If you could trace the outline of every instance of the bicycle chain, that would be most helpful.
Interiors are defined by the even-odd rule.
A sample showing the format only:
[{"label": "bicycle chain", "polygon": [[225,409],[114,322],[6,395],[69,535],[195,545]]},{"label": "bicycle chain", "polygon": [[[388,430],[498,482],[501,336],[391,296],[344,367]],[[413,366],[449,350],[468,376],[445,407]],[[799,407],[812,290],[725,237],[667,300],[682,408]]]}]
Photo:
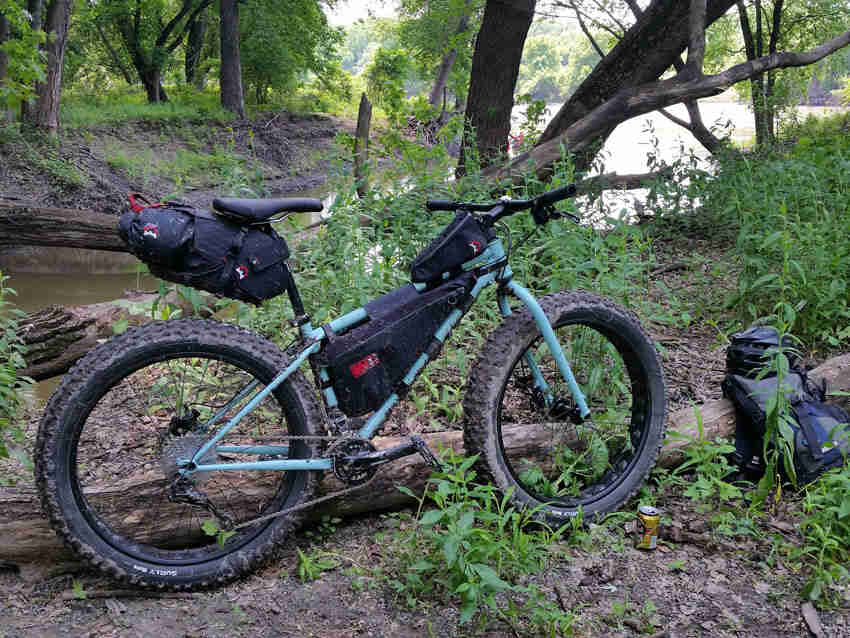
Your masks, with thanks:
[{"label": "bicycle chain", "polygon": [[[377,473],[364,483],[343,489],[311,500],[295,506],[253,519],[251,519],[229,528],[227,531],[235,531],[248,526],[264,522],[281,516],[312,507],[318,504],[358,490],[367,486],[373,482],[377,475]],[[329,449],[333,449],[334,443],[339,444],[347,440],[357,438],[350,436],[330,436],[308,435],[293,436],[281,437],[277,440],[285,441],[290,440],[313,440],[330,441],[334,442],[329,445]]]}]

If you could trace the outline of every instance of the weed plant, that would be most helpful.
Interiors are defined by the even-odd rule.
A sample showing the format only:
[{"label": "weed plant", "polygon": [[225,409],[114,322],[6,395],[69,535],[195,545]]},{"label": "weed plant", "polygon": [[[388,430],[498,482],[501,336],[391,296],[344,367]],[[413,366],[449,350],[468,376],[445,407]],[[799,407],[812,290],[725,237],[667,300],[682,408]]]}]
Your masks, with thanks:
[{"label": "weed plant", "polygon": [[850,115],[843,114],[830,118],[810,118],[785,131],[786,143],[776,149],[756,155],[736,152],[718,156],[714,178],[701,177],[693,182],[703,206],[698,215],[717,229],[728,229],[737,237],[735,250],[740,266],[737,290],[727,302],[746,323],[770,315],[777,297],[786,300],[796,313],[795,333],[805,342],[820,348],[838,348],[850,341],[850,163]]},{"label": "weed plant", "polygon": [[531,623],[547,635],[564,635],[572,630],[573,616],[562,611],[535,586],[522,584],[525,575],[537,573],[547,565],[550,553],[568,526],[555,531],[541,524],[530,525],[533,512],[520,512],[508,506],[508,497],[499,495],[494,487],[475,484],[475,472],[470,469],[476,458],[458,457],[450,453],[443,457],[448,469],[429,478],[429,488],[420,499],[405,487],[398,488],[419,502],[416,515],[400,514],[400,525],[392,537],[386,581],[390,588],[412,608],[427,600],[457,600],[460,606],[460,623],[465,624],[477,617],[481,630],[486,623],[487,609],[515,629],[518,623]]},{"label": "weed plant", "polygon": [[[21,374],[26,365],[24,358],[27,349],[19,332],[19,321],[26,313],[14,307],[10,299],[17,292],[5,284],[9,278],[0,272],[0,460],[13,456],[25,467],[31,470],[32,463],[24,447],[25,442],[24,433],[17,419],[22,414],[24,391],[33,381]],[[0,475],[0,484],[15,482],[15,477]]]}]

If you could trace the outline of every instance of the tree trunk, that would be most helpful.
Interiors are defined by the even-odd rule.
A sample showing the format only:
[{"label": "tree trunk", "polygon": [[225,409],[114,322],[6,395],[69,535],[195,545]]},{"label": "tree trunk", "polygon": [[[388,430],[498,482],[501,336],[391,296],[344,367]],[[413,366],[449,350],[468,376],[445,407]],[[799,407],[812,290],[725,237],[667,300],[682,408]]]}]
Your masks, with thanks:
[{"label": "tree trunk", "polygon": [[168,102],[168,97],[161,83],[161,69],[149,67],[139,74],[147,95],[148,103],[152,103]]},{"label": "tree trunk", "polygon": [[[116,322],[127,320],[129,326],[137,326],[151,321],[150,309],[159,295],[150,293],[138,295],[133,298],[74,307],[51,306],[30,314],[19,322],[19,332],[28,349],[25,358],[27,365],[20,374],[40,381],[61,375],[68,371],[74,363],[105,339],[114,336]],[[173,296],[167,301],[180,306],[180,300]]]},{"label": "tree trunk", "polygon": [[47,65],[45,82],[37,84],[37,97],[33,123],[39,128],[55,133],[58,129],[62,68],[67,41],[68,27],[74,0],[52,0],[47,11],[47,17],[45,30],[48,35],[47,46]]},{"label": "tree trunk", "polygon": [[[31,26],[34,31],[41,30],[43,26],[43,8],[44,10],[43,0],[29,0],[28,4],[28,8],[31,18]],[[34,110],[35,105],[25,100],[21,102],[20,111],[21,121],[28,122],[34,121],[36,114]]]},{"label": "tree trunk", "polygon": [[505,151],[510,130],[510,117],[514,102],[514,91],[526,35],[533,19],[536,0],[489,0],[486,6],[473,57],[464,128],[464,137],[457,169],[457,176],[465,175],[467,158],[471,144],[475,144],[480,166],[485,167],[497,161]]},{"label": "tree trunk", "polygon": [[[441,63],[438,69],[435,81],[429,96],[429,104],[433,107],[437,107],[443,99],[446,85],[451,71],[458,54],[458,50],[455,46],[443,56]],[[461,17],[455,35],[458,36],[466,32],[469,27],[469,16],[465,14]],[[445,105],[444,103],[441,110],[445,110]],[[470,8],[467,3],[467,10]]]},{"label": "tree trunk", "polygon": [[[36,489],[28,486],[0,487],[0,560],[24,566],[35,564],[46,565],[75,559],[51,529],[41,513]],[[423,491],[430,470],[417,454],[399,460],[380,469],[376,479],[361,491],[353,493],[344,498],[323,502],[312,511],[312,517],[351,515],[401,507],[410,504],[410,499],[397,489],[397,485],[404,485],[420,495]],[[734,407],[727,399],[709,402],[699,407],[705,438],[728,437],[734,435],[735,421]],[[105,486],[86,497],[91,501],[108,500],[112,506],[131,514],[134,510],[139,492],[152,483],[128,476],[118,484]],[[829,360],[810,373],[813,380],[826,379],[832,391],[850,391],[850,353]],[[688,445],[688,438],[668,436],[658,460],[660,467],[673,467],[683,460],[682,449]],[[694,438],[698,435],[693,408],[687,408],[669,415],[669,429]],[[504,441],[509,451],[533,449],[535,433],[533,426],[514,427]],[[425,436],[431,448],[449,447],[459,454],[464,453],[462,431],[448,431]],[[322,494],[340,490],[343,486],[328,471],[322,486]],[[386,449],[400,443],[402,439],[394,437],[379,437],[372,441],[378,449]],[[169,529],[162,527],[158,533],[167,534]]]},{"label": "tree trunk", "polygon": [[202,53],[207,24],[206,23],[206,15],[202,12],[192,23],[188,31],[188,34],[185,57],[185,74],[187,84],[192,84],[198,91],[203,90],[205,82],[205,72],[199,67],[202,60]]},{"label": "tree trunk", "polygon": [[372,105],[363,91],[360,102],[354,144],[354,174],[358,196],[363,199],[369,191],[368,178],[368,152],[369,138],[372,110]]},{"label": "tree trunk", "polygon": [[80,210],[46,207],[30,202],[4,200],[0,199],[0,247],[7,246],[35,245],[42,246],[62,246],[76,248],[85,248],[118,252],[129,252],[125,244],[118,234],[118,217],[87,210]]},{"label": "tree trunk", "polygon": [[221,49],[220,81],[221,101],[223,107],[235,113],[239,117],[245,119],[243,88],[241,78],[241,65],[239,35],[239,13],[237,0],[220,0],[220,17],[221,27],[220,31]]},{"label": "tree trunk", "polygon": [[[552,119],[536,144],[540,146],[563,135],[571,126],[613,97],[621,90],[654,81],[673,65],[687,47],[689,39],[690,2],[682,0],[653,0],[636,22],[608,54],[599,62]],[[619,122],[612,122],[611,126],[598,133],[595,143],[587,145],[592,151],[576,156],[576,169],[580,172],[588,169],[596,151]],[[706,24],[710,25],[735,4],[735,0],[709,0],[706,9]],[[551,165],[557,157],[543,164],[536,162],[535,167],[539,176],[545,179],[551,174]],[[530,160],[517,169],[522,170],[529,166]]]}]

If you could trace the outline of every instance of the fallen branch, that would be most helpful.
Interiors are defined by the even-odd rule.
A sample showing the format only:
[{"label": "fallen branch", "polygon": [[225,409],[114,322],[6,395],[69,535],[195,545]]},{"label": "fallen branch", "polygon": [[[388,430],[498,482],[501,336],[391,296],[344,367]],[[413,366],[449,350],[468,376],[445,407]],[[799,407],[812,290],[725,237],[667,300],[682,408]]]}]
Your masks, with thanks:
[{"label": "fallen branch", "polygon": [[[18,564],[54,562],[74,559],[73,555],[67,550],[42,516],[36,490],[29,486],[0,488],[0,560]],[[421,457],[414,455],[399,460],[382,468],[364,493],[355,492],[344,499],[323,503],[311,513],[316,521],[323,516],[343,516],[402,507],[411,504],[410,498],[396,488],[402,484],[418,494],[422,493],[430,471]],[[668,436],[658,461],[659,466],[669,468],[681,463],[684,457],[682,450],[699,436],[695,412],[698,408],[702,420],[704,436],[708,439],[733,436],[735,424],[734,408],[729,400],[721,399],[696,407],[676,411],[669,416],[669,433],[676,432],[682,436]],[[111,507],[132,514],[146,480],[130,478],[86,495],[90,502],[105,498]],[[809,373],[813,380],[826,379],[832,391],[850,391],[850,353],[829,360]],[[534,435],[547,430],[526,425],[507,429],[504,444],[509,454],[530,455],[537,445]],[[464,453],[462,431],[447,431],[423,436],[433,449],[450,448],[460,455]],[[342,489],[343,485],[330,472],[325,475],[322,490],[324,494]],[[378,449],[385,449],[403,442],[400,437],[378,437],[373,442]]]}]

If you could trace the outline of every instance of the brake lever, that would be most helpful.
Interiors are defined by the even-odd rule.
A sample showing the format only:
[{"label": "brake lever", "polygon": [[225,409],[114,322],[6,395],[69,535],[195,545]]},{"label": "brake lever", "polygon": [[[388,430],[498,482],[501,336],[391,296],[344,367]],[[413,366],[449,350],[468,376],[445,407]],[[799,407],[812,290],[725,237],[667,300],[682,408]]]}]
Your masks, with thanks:
[{"label": "brake lever", "polygon": [[548,211],[550,219],[559,219],[566,218],[572,221],[577,224],[580,223],[580,218],[574,214],[562,211],[553,208]]}]

